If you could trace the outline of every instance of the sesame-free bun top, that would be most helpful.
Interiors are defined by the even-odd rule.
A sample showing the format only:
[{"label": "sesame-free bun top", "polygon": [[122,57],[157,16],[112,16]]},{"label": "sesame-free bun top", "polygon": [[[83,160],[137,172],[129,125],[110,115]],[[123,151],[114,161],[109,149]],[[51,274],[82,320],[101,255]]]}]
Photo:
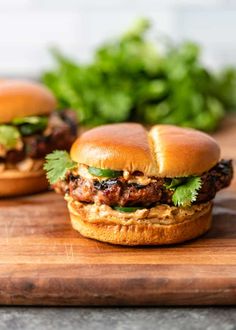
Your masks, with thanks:
[{"label": "sesame-free bun top", "polygon": [[220,150],[215,140],[205,133],[192,129],[184,128],[168,125],[156,125],[148,132],[142,125],[134,123],[126,123],[122,124],[105,125],[90,130],[83,134],[76,140],[71,149],[71,158],[78,163],[103,169],[122,170],[126,170],[130,172],[140,171],[147,176],[172,177],[182,177],[192,175],[200,175],[211,168],[218,162],[220,155]]},{"label": "sesame-free bun top", "polygon": [[51,92],[47,88],[40,84],[32,81],[9,79],[4,80],[0,80],[0,123],[9,123],[15,118],[38,115],[46,115],[55,110],[56,106],[56,100]]},{"label": "sesame-free bun top", "polygon": [[154,175],[156,172],[156,162],[151,148],[146,130],[141,125],[134,123],[126,123],[122,124],[105,125],[90,130],[82,134],[80,138],[76,140],[71,149],[71,156],[74,161],[91,166],[99,168],[105,168],[117,170],[126,170],[133,172],[137,170]]}]

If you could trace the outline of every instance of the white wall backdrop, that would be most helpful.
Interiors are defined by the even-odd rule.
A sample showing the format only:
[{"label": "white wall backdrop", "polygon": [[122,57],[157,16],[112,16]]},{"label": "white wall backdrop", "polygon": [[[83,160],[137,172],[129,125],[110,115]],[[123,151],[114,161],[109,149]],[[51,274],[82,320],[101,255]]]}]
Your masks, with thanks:
[{"label": "white wall backdrop", "polygon": [[84,60],[89,59],[95,46],[102,41],[126,29],[136,17],[150,17],[154,23],[155,29],[164,34],[168,35],[175,40],[193,39],[204,46],[203,59],[208,65],[216,67],[226,63],[236,65],[236,0],[222,0],[131,0],[0,0],[0,76],[20,76],[37,77],[43,69],[50,67],[52,63],[48,50],[50,46],[55,45],[71,56]]}]

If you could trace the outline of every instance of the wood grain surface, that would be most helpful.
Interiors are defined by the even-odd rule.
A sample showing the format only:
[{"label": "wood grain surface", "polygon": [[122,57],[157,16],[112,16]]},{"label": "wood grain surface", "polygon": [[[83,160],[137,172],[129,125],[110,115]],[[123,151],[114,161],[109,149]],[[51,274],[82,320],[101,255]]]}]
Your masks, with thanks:
[{"label": "wood grain surface", "polygon": [[[231,187],[219,193],[215,202],[213,227],[207,234],[196,240],[183,244],[165,247],[123,247],[106,244],[83,238],[71,228],[66,205],[62,197],[50,192],[33,196],[0,201],[0,304],[41,305],[204,305],[236,304],[236,180]],[[222,156],[228,158],[236,158],[236,120],[228,119],[224,124],[223,128],[216,136],[222,148]]]}]

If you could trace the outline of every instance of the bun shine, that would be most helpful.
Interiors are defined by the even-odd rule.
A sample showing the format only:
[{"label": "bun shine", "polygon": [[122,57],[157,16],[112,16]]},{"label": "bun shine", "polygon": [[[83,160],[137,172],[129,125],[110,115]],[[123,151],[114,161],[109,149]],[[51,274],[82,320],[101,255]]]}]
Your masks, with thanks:
[{"label": "bun shine", "polygon": [[51,92],[45,87],[35,82],[31,82],[24,80],[18,80],[0,80],[0,124],[5,123],[9,123],[15,118],[38,115],[46,115],[50,113],[55,109],[57,104],[56,100]]},{"label": "bun shine", "polygon": [[140,171],[146,176],[171,177],[181,177],[193,175],[200,175],[214,166],[218,161],[220,157],[220,150],[215,140],[205,133],[192,129],[179,127],[168,125],[156,125],[148,132],[141,124],[128,123],[123,124],[107,125],[95,128],[83,134],[80,138],[76,140],[71,149],[71,156],[73,160],[81,164],[105,169],[124,170],[131,172]]}]

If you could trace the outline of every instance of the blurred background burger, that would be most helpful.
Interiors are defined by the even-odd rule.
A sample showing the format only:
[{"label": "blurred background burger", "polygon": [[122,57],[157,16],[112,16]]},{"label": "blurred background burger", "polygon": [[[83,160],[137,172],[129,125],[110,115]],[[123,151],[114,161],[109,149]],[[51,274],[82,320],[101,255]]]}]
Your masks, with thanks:
[{"label": "blurred background burger", "polygon": [[37,192],[45,190],[48,186],[43,169],[44,158],[46,154],[56,149],[69,149],[77,133],[77,125],[75,113],[69,110],[56,111],[57,103],[52,93],[45,87],[39,84],[28,81],[18,80],[2,80],[0,83],[0,196],[12,196]]}]

